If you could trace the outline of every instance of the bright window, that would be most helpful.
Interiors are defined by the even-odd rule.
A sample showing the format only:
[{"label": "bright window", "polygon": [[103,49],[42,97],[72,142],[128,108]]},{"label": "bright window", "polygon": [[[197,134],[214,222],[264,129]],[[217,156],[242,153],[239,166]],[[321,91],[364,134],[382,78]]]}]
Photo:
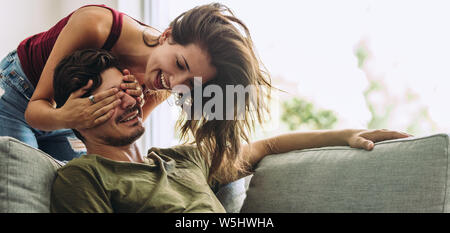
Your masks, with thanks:
[{"label": "bright window", "polygon": [[[276,93],[272,110],[272,120],[264,129],[258,129],[254,138],[269,136],[290,130],[329,128],[388,128],[419,135],[450,131],[450,112],[446,103],[450,98],[450,32],[448,28],[450,20],[450,5],[445,1],[411,1],[365,0],[343,1],[324,0],[308,1],[249,1],[225,0],[220,2],[231,8],[238,18],[242,19],[250,29],[258,54],[273,77],[273,84],[288,93]],[[181,13],[195,6],[215,1],[164,0],[166,1],[152,1],[153,11],[157,10],[153,26],[163,30],[168,26],[169,22]],[[177,109],[168,102],[152,118],[153,124],[151,130],[153,136],[161,139],[167,144],[175,144],[173,123],[178,115]]]}]

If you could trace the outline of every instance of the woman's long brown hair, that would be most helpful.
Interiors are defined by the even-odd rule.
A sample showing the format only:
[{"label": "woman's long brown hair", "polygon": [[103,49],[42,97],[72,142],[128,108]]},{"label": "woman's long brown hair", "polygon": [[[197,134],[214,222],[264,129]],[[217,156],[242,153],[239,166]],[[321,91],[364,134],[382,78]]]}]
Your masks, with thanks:
[{"label": "woman's long brown hair", "polygon": [[[217,71],[216,76],[202,86],[213,85],[220,86],[224,95],[223,101],[230,99],[225,90],[226,86],[234,86],[253,87],[245,96],[245,106],[238,106],[235,98],[233,120],[227,116],[226,102],[222,104],[223,108],[223,119],[213,119],[203,112],[199,113],[197,108],[193,108],[196,104],[192,102],[191,115],[182,114],[176,125],[180,128],[180,136],[187,142],[195,143],[202,154],[210,164],[210,173],[209,182],[217,181],[221,183],[226,183],[234,180],[243,174],[247,173],[249,167],[245,162],[245,158],[239,155],[242,141],[249,143],[249,134],[254,128],[256,123],[262,123],[268,110],[267,104],[270,98],[271,83],[269,74],[255,53],[253,43],[248,29],[245,24],[234,15],[231,10],[222,4],[215,3],[197,7],[183,13],[171,22],[173,42],[184,46],[195,43],[210,54],[211,64]],[[212,97],[206,97],[202,96],[202,108]],[[194,118],[194,114],[200,114],[202,118]],[[191,96],[195,96],[195,89],[191,92]],[[194,140],[189,141],[192,135]]]}]

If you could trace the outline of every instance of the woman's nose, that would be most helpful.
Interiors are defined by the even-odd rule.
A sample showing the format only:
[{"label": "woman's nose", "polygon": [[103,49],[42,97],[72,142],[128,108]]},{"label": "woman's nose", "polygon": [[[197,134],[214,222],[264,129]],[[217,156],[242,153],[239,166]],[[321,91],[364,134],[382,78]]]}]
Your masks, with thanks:
[{"label": "woman's nose", "polygon": [[185,85],[189,87],[191,86],[189,85],[191,77],[187,74],[181,74],[179,75],[174,75],[170,76],[169,80],[170,84],[170,89],[174,89],[177,85]]}]

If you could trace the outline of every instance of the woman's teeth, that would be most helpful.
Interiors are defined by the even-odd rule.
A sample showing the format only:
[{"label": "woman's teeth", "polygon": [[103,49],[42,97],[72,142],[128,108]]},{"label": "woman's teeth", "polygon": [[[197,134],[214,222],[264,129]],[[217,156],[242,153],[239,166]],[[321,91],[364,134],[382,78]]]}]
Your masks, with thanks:
[{"label": "woman's teeth", "polygon": [[161,73],[161,82],[164,88],[169,89],[171,88],[169,86],[166,82],[166,81],[165,77],[163,73]]}]

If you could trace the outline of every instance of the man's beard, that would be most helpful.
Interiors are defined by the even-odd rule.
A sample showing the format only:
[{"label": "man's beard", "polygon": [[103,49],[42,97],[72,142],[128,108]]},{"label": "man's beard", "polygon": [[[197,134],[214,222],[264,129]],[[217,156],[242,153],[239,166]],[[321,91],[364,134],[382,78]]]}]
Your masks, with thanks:
[{"label": "man's beard", "polygon": [[[106,144],[119,147],[129,145],[136,141],[136,140],[140,138],[145,131],[145,129],[143,126],[139,126],[139,128],[135,130],[132,134],[128,136],[124,136],[108,135],[103,137],[104,140]],[[135,107],[129,109],[124,113],[116,119],[116,123],[120,123],[120,121],[124,119],[127,115],[128,114],[137,110],[138,110],[138,115],[141,115],[141,108],[137,105],[133,106]],[[136,125],[138,124],[140,123],[136,123]]]},{"label": "man's beard", "polygon": [[145,131],[145,127],[141,126],[139,128],[134,131],[131,135],[127,136],[122,136],[118,137],[114,135],[108,135],[103,137],[103,139],[105,142],[105,143],[109,145],[118,147],[125,146],[129,145],[133,143],[142,136]]}]

